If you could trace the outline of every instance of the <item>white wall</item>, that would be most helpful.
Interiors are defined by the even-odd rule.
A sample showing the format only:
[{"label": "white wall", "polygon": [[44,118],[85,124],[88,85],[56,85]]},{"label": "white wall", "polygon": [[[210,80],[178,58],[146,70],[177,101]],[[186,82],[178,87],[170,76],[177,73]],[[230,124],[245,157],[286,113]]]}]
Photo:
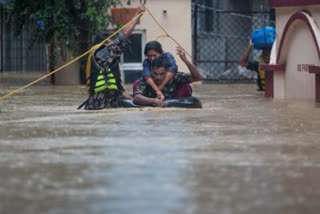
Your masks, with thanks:
[{"label": "white wall", "polygon": [[288,43],[287,63],[285,75],[285,98],[290,99],[307,99],[311,100],[315,98],[315,75],[305,71],[298,71],[297,64],[318,64],[319,59],[313,38],[308,27],[303,22],[298,22],[295,27],[297,28],[291,34],[289,45]]},{"label": "white wall", "polygon": [[320,6],[306,6],[304,7],[281,7],[277,9],[276,10],[276,25],[277,33],[278,35],[282,35],[283,30],[285,26],[285,25],[289,19],[294,13],[298,11],[305,10],[310,11],[315,20],[320,21]]},{"label": "white wall", "polygon": [[[315,75],[305,71],[298,71],[298,64],[311,65],[315,65],[319,66],[320,62],[315,43],[312,37],[310,30],[303,21],[296,21],[289,29],[284,44],[279,64],[286,63],[286,70],[284,73],[280,72],[281,73],[276,72],[274,76],[274,98],[284,99],[315,100]],[[280,8],[276,10],[276,29],[279,37],[277,48],[279,48],[280,41],[285,26],[290,17],[295,13],[302,10],[306,10],[311,12],[312,16],[316,21],[320,22],[320,16],[319,12],[320,6],[309,6],[307,7],[298,7]]]},{"label": "white wall", "polygon": [[[147,0],[146,6],[171,36],[176,39],[189,54],[192,55],[192,33],[191,26],[192,22],[191,11],[191,0]],[[145,32],[145,42],[156,40],[157,37],[165,34],[156,24],[148,13],[146,12],[143,16],[139,25],[137,25],[136,30],[141,30]],[[56,84],[66,85],[75,84],[79,84],[79,63],[77,62],[56,74]],[[169,52],[176,56],[176,44],[170,39],[168,38],[160,41],[163,46],[164,51]],[[132,4],[128,7],[127,0],[123,0],[123,7],[136,8],[139,4],[139,0],[132,0]],[[186,67],[179,57],[175,57],[180,71],[188,71]],[[59,61],[59,65],[65,64],[60,60]],[[166,13],[162,12],[166,9]]]},{"label": "white wall", "polygon": [[[192,55],[192,30],[191,26],[192,22],[191,11],[191,0],[147,0],[146,6],[165,29],[174,39],[176,39],[189,54]],[[156,40],[157,37],[165,34],[157,25],[153,20],[150,15],[146,12],[141,19],[141,23],[136,27],[136,29],[145,31],[146,38],[146,42]],[[169,52],[176,56],[176,45],[171,39],[168,38],[160,41],[163,47],[164,51]],[[186,67],[179,57],[175,57],[180,71],[188,71]],[[132,4],[129,6],[136,8],[139,3],[139,0],[132,0]],[[122,5],[126,5],[127,0],[124,0]],[[166,13],[162,12],[166,9]]]}]

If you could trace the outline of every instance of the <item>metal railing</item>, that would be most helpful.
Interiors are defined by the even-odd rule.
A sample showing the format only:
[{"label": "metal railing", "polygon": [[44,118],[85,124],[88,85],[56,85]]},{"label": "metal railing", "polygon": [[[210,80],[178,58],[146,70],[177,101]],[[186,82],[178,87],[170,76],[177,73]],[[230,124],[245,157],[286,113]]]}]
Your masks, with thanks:
[{"label": "metal railing", "polygon": [[[198,67],[207,80],[215,80],[219,79],[224,80],[254,80],[257,76],[255,72],[249,71],[239,65],[239,61],[248,44],[252,32],[257,29],[270,25],[274,25],[274,15],[271,10],[257,11],[247,11],[221,10],[210,8],[197,4],[193,4],[193,48],[194,58]],[[261,52],[253,50],[249,60],[256,60]]]},{"label": "metal railing", "polygon": [[46,72],[47,70],[47,59],[46,46],[45,42],[41,43],[36,43],[31,47],[30,42],[31,40],[30,33],[24,30],[21,36],[15,36],[13,32],[10,24],[6,23],[6,15],[5,10],[0,4],[0,26],[1,30],[0,43],[0,72],[23,72],[27,71]]}]

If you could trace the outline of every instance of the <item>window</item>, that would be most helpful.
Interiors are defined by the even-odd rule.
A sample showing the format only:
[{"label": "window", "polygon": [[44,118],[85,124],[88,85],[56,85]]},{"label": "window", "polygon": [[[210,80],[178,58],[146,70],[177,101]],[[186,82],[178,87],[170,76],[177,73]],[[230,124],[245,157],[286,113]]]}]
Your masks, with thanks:
[{"label": "window", "polygon": [[130,35],[129,39],[130,43],[130,49],[126,50],[126,51],[123,56],[123,63],[141,63],[142,61],[142,34],[138,33],[133,33],[135,34]]},{"label": "window", "polygon": [[134,82],[137,79],[141,76],[142,70],[142,63],[144,59],[144,55],[143,50],[144,52],[145,39],[144,32],[142,31],[135,31],[130,35],[129,39],[130,43],[130,48],[127,49],[123,55],[121,59],[121,63],[120,67],[122,75],[123,82],[128,83]]}]

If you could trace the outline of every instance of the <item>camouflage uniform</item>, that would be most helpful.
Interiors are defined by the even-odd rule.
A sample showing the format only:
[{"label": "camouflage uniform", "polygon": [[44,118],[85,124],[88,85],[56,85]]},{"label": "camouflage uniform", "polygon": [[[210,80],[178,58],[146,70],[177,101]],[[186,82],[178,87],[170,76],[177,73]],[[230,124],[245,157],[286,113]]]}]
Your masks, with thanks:
[{"label": "camouflage uniform", "polygon": [[[183,85],[187,83],[190,83],[190,74],[185,73],[181,72],[177,72],[173,78],[168,81],[162,90],[162,92],[165,97],[165,99],[170,99],[175,98],[175,93],[178,88]],[[156,97],[156,93],[155,92],[152,88],[146,81],[144,78],[140,78],[137,86],[135,92],[134,90],[134,95],[138,94],[142,94],[142,95],[150,98],[154,98]]]},{"label": "camouflage uniform", "polygon": [[[107,108],[113,108],[118,107],[118,103],[121,96],[124,91],[122,84],[119,66],[120,56],[124,50],[128,45],[128,41],[123,34],[120,33],[118,36],[111,40],[107,46],[103,45],[97,50],[93,53],[93,57],[91,59],[91,64],[90,75],[87,80],[87,84],[89,87],[89,97],[85,103],[84,102],[85,109],[92,110]],[[101,78],[102,74],[106,85],[101,85],[104,89],[101,91],[96,92],[98,79]],[[114,83],[114,88],[108,87],[107,83],[112,79]],[[110,73],[113,77],[109,78]]]}]

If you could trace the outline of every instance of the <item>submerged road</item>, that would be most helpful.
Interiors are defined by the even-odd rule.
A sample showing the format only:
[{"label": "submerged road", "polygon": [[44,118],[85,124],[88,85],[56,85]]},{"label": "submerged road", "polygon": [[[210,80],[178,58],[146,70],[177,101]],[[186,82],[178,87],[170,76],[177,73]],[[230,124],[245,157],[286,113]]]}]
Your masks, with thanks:
[{"label": "submerged road", "polygon": [[[205,84],[194,86],[194,94],[203,101],[203,109],[118,109],[95,111],[76,110],[77,106],[87,97],[84,87],[34,86],[21,93],[0,102],[0,214],[35,214],[39,213],[60,214],[77,214],[81,213],[102,214],[108,213],[125,214],[162,214],[166,213],[223,214],[289,214],[320,213],[320,108],[312,103],[285,102],[265,99],[261,93],[255,91],[255,84],[238,84],[226,85]],[[4,94],[15,88],[1,84],[0,93]]]}]

